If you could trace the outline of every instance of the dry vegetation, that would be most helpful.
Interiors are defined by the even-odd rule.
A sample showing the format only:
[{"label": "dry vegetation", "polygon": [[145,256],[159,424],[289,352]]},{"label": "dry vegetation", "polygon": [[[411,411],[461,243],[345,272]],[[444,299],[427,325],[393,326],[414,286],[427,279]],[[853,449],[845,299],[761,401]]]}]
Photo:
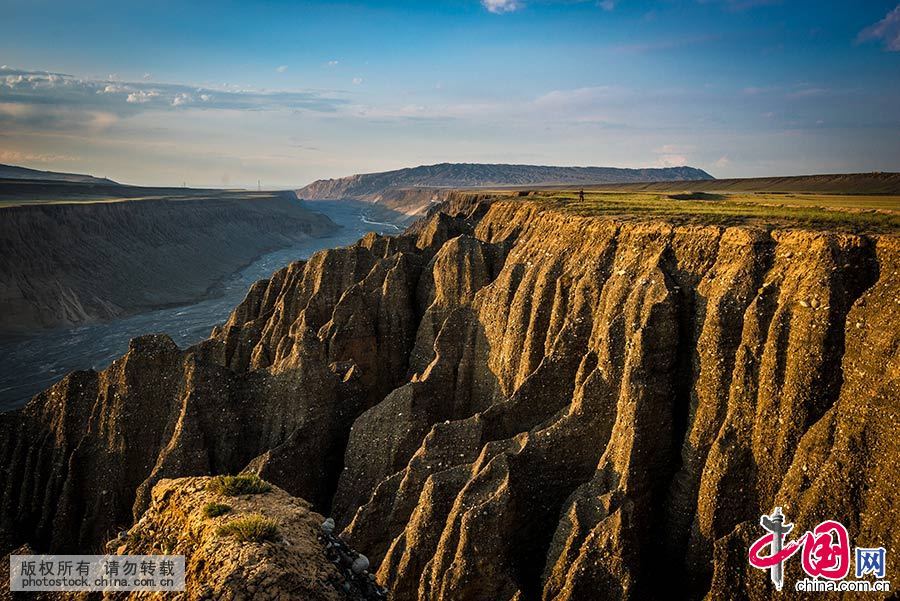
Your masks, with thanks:
[{"label": "dry vegetation", "polygon": [[251,494],[258,494],[268,492],[272,489],[271,485],[260,478],[255,474],[240,474],[235,476],[218,476],[212,479],[208,485],[208,489],[212,492],[228,496],[235,496]]},{"label": "dry vegetation", "polygon": [[202,512],[205,518],[215,518],[230,512],[232,509],[230,505],[214,502],[209,502],[203,506]]},{"label": "dry vegetation", "polygon": [[650,193],[585,191],[583,202],[576,190],[529,193],[529,199],[578,215],[607,216],[628,220],[636,218],[657,217],[669,219],[679,223],[709,223],[725,225],[752,224],[771,226],[799,225],[806,228],[845,231],[857,233],[900,233],[900,196],[879,196],[788,193],[746,193],[724,194],[690,193]]},{"label": "dry vegetation", "polygon": [[244,516],[238,517],[218,527],[216,533],[220,536],[230,536],[240,542],[257,542],[276,541],[279,537],[278,527],[276,522],[260,514],[251,514]]}]

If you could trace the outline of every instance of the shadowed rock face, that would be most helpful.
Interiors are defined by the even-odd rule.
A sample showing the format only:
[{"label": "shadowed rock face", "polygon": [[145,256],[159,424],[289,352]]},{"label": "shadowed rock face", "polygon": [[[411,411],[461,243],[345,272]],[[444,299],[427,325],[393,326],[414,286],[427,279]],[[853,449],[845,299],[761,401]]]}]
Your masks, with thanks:
[{"label": "shadowed rock face", "polygon": [[[799,533],[828,518],[847,524],[853,544],[897,550],[900,402],[900,245],[897,238],[815,232],[615,222],[543,211],[531,203],[456,195],[438,212],[395,239],[369,235],[352,247],[325,251],[260,281],[209,340],[183,352],[164,337],[137,338],[127,354],[103,373],[77,372],[0,422],[0,508],[6,543],[69,551],[100,543],[147,508],[151,487],[162,478],[251,470],[335,517],[349,544],[365,550],[394,599],[561,600],[687,596],[770,598],[769,575],[746,564],[747,547],[759,535],[758,517],[780,504]],[[788,582],[798,577],[799,563],[787,566]],[[896,565],[889,561],[887,578],[897,580]]]}]

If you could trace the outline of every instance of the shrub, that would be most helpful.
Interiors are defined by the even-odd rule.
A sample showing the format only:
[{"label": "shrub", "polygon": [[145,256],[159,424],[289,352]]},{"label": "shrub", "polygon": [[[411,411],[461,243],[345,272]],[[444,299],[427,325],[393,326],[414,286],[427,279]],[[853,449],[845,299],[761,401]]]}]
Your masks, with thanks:
[{"label": "shrub", "polygon": [[208,489],[212,492],[228,496],[235,496],[247,494],[259,494],[271,491],[271,486],[257,475],[252,474],[241,474],[234,476],[218,476],[209,482]]},{"label": "shrub", "polygon": [[673,194],[668,195],[668,198],[675,200],[726,200],[728,197],[724,195],[702,192],[690,192],[692,193]]},{"label": "shrub", "polygon": [[228,505],[219,503],[211,502],[206,504],[205,504],[202,510],[204,517],[208,518],[212,518],[220,516],[230,512],[232,508]]},{"label": "shrub", "polygon": [[257,542],[274,541],[278,540],[279,536],[278,530],[276,522],[260,514],[252,514],[236,518],[218,527],[216,531],[219,536],[231,536],[240,542]]}]

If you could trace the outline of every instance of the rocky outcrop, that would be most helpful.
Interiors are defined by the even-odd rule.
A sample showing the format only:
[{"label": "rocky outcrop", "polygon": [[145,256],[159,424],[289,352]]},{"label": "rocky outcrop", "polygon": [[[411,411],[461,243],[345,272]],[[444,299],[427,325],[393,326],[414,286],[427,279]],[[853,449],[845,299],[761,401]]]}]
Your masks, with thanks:
[{"label": "rocky outcrop", "polygon": [[[209,490],[210,478],[184,478],[160,481],[153,489],[149,508],[132,527],[108,543],[107,552],[123,555],[151,555],[168,554],[185,556],[185,599],[214,599],[224,601],[246,599],[301,599],[311,601],[364,601],[375,598],[349,586],[347,577],[328,557],[328,549],[321,528],[324,518],[314,512],[308,502],[291,496],[276,487],[264,493],[225,497]],[[275,529],[269,540],[246,540],[221,532],[230,524],[262,516]],[[172,593],[134,593],[130,595],[114,594],[103,596],[112,599],[169,599]],[[210,515],[208,509],[213,504],[220,510],[222,515]]]},{"label": "rocky outcrop", "polygon": [[[828,518],[844,522],[855,545],[896,549],[900,404],[900,313],[900,239],[779,227],[678,225],[640,219],[626,223],[547,210],[527,199],[492,199],[456,194],[436,213],[394,239],[370,235],[352,247],[321,252],[258,283],[211,339],[183,352],[162,337],[142,338],[104,373],[75,373],[0,423],[0,509],[8,545],[28,542],[39,548],[71,549],[105,540],[104,532],[140,516],[160,478],[252,470],[334,518],[349,544],[365,550],[394,599],[563,600],[683,596],[770,598],[768,575],[746,564],[748,543],[759,535],[759,515],[781,505],[799,533]],[[797,563],[788,563],[787,582],[798,578]],[[896,567],[888,561],[888,579],[897,579]]]},{"label": "rocky outcrop", "polygon": [[[264,253],[313,237],[328,236],[338,228],[327,216],[306,209],[289,193],[269,193],[257,194],[221,191],[188,191],[180,198],[177,191],[168,191],[175,195],[114,202],[73,202],[69,204],[37,204],[0,208],[0,334],[101,320],[156,308],[193,302],[208,295],[215,284]],[[143,190],[113,186],[113,192]],[[60,185],[71,194],[78,184]],[[143,191],[146,196],[158,191]]]}]

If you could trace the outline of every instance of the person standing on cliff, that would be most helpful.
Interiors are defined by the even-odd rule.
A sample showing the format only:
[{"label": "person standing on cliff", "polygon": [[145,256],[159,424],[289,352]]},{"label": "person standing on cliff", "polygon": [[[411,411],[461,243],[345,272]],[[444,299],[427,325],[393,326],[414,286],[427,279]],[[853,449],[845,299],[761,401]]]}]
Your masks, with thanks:
[{"label": "person standing on cliff", "polygon": [[580,202],[584,202],[585,197],[584,196],[584,191],[582,188],[579,193],[579,200]]}]

